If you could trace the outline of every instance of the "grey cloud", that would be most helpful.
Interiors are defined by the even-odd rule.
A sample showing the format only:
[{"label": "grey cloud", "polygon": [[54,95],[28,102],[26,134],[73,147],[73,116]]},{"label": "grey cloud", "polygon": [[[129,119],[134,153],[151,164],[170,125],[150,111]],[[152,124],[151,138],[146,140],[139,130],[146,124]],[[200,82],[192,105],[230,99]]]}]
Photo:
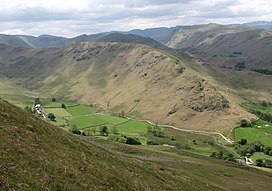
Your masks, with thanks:
[{"label": "grey cloud", "polygon": [[[41,34],[46,33],[69,36],[78,35],[84,32],[88,34],[98,32],[114,30],[126,30],[134,28],[144,28],[162,26],[197,24],[208,22],[218,22],[223,23],[236,19],[239,23],[239,18],[249,18],[250,21],[265,17],[269,17],[269,13],[272,13],[272,8],[264,11],[254,10],[249,10],[245,7],[252,2],[244,3],[244,0],[219,0],[217,1],[199,0],[124,0],[94,0],[85,7],[81,9],[75,9],[71,8],[65,9],[50,9],[40,6],[33,7],[15,8],[11,10],[4,10],[0,8],[0,33],[6,31],[10,33]],[[236,13],[232,10],[233,6],[238,6]],[[238,10],[240,5],[242,10]]]}]

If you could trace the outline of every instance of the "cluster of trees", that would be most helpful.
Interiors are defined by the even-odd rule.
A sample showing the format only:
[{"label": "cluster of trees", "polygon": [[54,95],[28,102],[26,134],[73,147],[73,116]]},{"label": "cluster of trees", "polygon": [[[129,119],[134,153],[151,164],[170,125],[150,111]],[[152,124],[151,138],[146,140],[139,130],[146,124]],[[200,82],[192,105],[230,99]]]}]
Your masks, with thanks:
[{"label": "cluster of trees", "polygon": [[160,145],[158,143],[152,140],[149,140],[149,142],[148,140],[146,144],[149,145]]},{"label": "cluster of trees", "polygon": [[235,147],[235,148],[240,155],[243,156],[251,156],[253,153],[258,152],[263,152],[264,150],[264,145],[261,143],[257,143],[259,142],[249,144],[247,143],[247,139],[241,139],[241,140],[236,143],[238,143]]},{"label": "cluster of trees", "polygon": [[40,98],[35,98],[34,101],[35,101],[35,105],[40,104],[41,104]]},{"label": "cluster of trees", "polygon": [[272,161],[271,160],[267,160],[257,159],[256,161],[256,165],[262,167],[268,167],[272,168]]},{"label": "cluster of trees", "polygon": [[157,126],[149,126],[147,127],[148,131],[148,133],[150,133],[157,137],[164,137],[164,132],[162,127],[155,125]]},{"label": "cluster of trees", "polygon": [[122,143],[133,145],[140,145],[142,144],[138,138],[132,136],[122,135],[111,135],[110,137],[109,135],[109,140],[110,140]]},{"label": "cluster of trees", "polygon": [[247,110],[251,113],[255,114],[257,116],[261,119],[268,122],[272,123],[272,113],[266,110],[265,107],[267,107],[272,104],[266,101],[261,101],[260,105],[264,107],[263,111],[262,109],[256,109],[251,107],[247,107]]},{"label": "cluster of trees", "polygon": [[251,127],[251,123],[246,120],[247,119],[242,119],[240,122],[240,126],[243,127]]},{"label": "cluster of trees", "polygon": [[247,144],[247,139],[243,139],[243,137],[239,142],[238,140],[238,144],[243,145]]},{"label": "cluster of trees", "polygon": [[268,147],[264,148],[263,153],[264,151],[264,154],[271,156],[272,156],[272,147]]},{"label": "cluster of trees", "polygon": [[82,133],[76,125],[72,125],[70,129],[69,130],[70,132],[74,134],[86,136],[86,133],[83,131]]},{"label": "cluster of trees", "polygon": [[101,126],[99,129],[100,134],[103,136],[108,136],[109,132],[108,131],[108,127],[106,126]]},{"label": "cluster of trees", "polygon": [[267,75],[272,75],[272,71],[267,69],[254,69],[250,70],[258,73],[261,73]]},{"label": "cluster of trees", "polygon": [[56,117],[53,113],[49,113],[47,117],[52,121],[55,121]]},{"label": "cluster of trees", "polygon": [[235,70],[241,71],[241,70],[246,68],[245,63],[243,62],[239,62],[241,63],[237,63],[235,66]]},{"label": "cluster of trees", "polygon": [[[253,143],[249,144],[247,143],[247,139],[242,139],[236,143],[238,143],[239,144],[235,147],[237,151],[241,156],[248,156],[248,157],[252,155],[253,153],[258,152],[263,152],[264,154],[272,156],[272,147],[263,147],[265,146],[261,143]],[[256,164],[257,166],[266,167],[272,167],[272,162],[271,160],[267,160],[258,159],[256,160]]]},{"label": "cluster of trees", "polygon": [[222,151],[218,152],[220,153],[214,152],[209,156],[213,158],[228,160],[229,161],[235,161],[235,158],[233,154],[228,152],[226,153],[225,153]]},{"label": "cluster of trees", "polygon": [[[100,135],[104,136],[108,136],[109,134],[109,130],[107,126],[100,126],[99,130],[100,134]],[[112,127],[111,132],[111,133],[116,135],[119,134],[117,127]],[[95,132],[94,133],[95,135]]]},{"label": "cluster of trees", "polygon": [[252,109],[249,109],[249,113],[250,112],[254,114],[260,118],[261,119],[268,122],[272,123],[272,114],[268,112],[264,112],[259,110],[254,109],[250,108]]}]

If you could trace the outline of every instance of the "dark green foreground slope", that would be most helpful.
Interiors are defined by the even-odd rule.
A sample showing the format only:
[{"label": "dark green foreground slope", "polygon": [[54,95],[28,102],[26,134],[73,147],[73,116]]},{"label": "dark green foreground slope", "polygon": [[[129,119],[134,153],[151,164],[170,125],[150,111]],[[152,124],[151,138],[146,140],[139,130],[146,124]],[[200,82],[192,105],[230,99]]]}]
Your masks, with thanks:
[{"label": "dark green foreground slope", "polygon": [[206,158],[178,151],[171,148],[167,148],[156,151],[148,150],[153,147],[135,147],[98,140],[85,141],[58,128],[50,125],[26,112],[0,99],[0,190],[117,190],[268,190],[272,187],[271,174],[252,169],[232,163]]}]

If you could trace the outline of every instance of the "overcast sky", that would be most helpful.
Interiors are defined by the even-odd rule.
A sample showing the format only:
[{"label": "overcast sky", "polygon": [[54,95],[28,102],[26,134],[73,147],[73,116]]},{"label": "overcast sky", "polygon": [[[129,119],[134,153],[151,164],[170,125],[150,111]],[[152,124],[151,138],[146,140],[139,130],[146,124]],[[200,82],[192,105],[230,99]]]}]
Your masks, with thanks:
[{"label": "overcast sky", "polygon": [[82,34],[91,34],[105,31],[122,30],[140,29],[164,26],[169,27],[179,25],[189,25],[211,23],[227,24],[234,23],[240,23],[261,20],[272,21],[272,0],[0,0],[0,33],[11,34],[26,34],[33,35],[50,34],[70,37]]}]

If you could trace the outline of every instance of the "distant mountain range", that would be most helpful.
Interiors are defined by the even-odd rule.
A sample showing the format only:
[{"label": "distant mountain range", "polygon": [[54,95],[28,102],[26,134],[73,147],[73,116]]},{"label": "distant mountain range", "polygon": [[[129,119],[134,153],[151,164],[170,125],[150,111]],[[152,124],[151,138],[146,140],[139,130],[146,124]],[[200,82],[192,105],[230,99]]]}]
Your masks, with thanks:
[{"label": "distant mountain range", "polygon": [[[42,48],[55,48],[67,46],[73,42],[92,42],[101,41],[100,39],[108,35],[116,33],[129,35],[134,35],[151,38],[155,40],[164,45],[168,45],[172,43],[171,41],[178,31],[183,31],[183,30],[187,31],[193,29],[201,28],[205,28],[213,26],[223,26],[220,28],[224,29],[224,27],[241,27],[240,29],[236,28],[236,31],[246,31],[254,29],[272,30],[272,22],[262,21],[256,21],[258,22],[253,22],[242,24],[237,24],[226,26],[222,25],[210,24],[205,25],[185,26],[178,26],[169,28],[165,27],[144,29],[144,30],[139,29],[135,29],[130,31],[124,31],[126,32],[118,31],[106,32],[95,34],[88,35],[86,34],[74,37],[75,38],[69,38],[57,36],[47,35],[42,35],[37,37],[25,35],[12,35],[0,34],[0,42],[10,46],[17,47]],[[147,40],[151,42],[151,39]]]},{"label": "distant mountain range", "polygon": [[268,22],[270,21],[256,21],[254,22],[250,22],[242,24],[237,24],[234,26],[242,26],[254,28],[260,29],[264,29],[267,30],[272,31],[272,21]]}]

